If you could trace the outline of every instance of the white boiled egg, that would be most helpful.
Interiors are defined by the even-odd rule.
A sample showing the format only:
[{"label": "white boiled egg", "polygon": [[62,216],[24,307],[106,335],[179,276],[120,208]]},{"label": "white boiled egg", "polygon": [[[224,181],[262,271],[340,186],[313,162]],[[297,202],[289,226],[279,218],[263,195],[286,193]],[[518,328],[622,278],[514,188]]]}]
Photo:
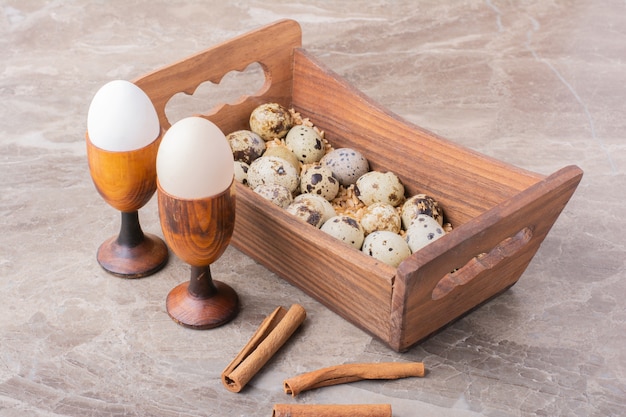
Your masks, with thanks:
[{"label": "white boiled egg", "polygon": [[159,146],[156,163],[158,180],[162,189],[169,194],[184,199],[198,199],[214,196],[226,190],[232,183],[234,176],[234,159],[229,143],[224,134],[215,124],[206,119],[194,116],[185,118],[173,124],[165,134]]},{"label": "white boiled egg", "polygon": [[90,142],[95,146],[108,151],[122,152],[140,149],[152,143],[160,135],[160,126],[158,117],[153,104],[145,92],[132,82],[121,80],[114,80],[104,85],[98,90],[93,98],[88,111],[87,130]]}]

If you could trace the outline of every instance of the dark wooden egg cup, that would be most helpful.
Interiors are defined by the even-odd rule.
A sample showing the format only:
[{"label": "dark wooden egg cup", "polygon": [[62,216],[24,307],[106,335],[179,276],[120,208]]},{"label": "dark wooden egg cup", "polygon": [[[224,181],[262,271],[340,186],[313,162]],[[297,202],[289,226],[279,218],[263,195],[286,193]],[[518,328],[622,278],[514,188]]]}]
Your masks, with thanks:
[{"label": "dark wooden egg cup", "polygon": [[158,203],[161,225],[165,239],[174,253],[191,266],[190,280],[179,285],[172,289],[166,299],[167,312],[174,321],[185,327],[196,329],[208,329],[220,326],[232,320],[239,312],[239,303],[237,293],[227,284],[212,279],[210,267],[224,252],[230,242],[235,223],[235,187],[233,182],[228,189],[215,196],[199,199],[181,199],[171,195],[158,186]]},{"label": "dark wooden egg cup", "polygon": [[106,271],[116,276],[126,278],[141,278],[157,272],[166,265],[168,258],[168,250],[165,242],[156,235],[143,233],[139,221],[138,210],[146,204],[154,194],[156,189],[156,159],[160,138],[143,148],[126,152],[114,152],[101,149],[92,144],[87,134],[86,139],[88,160],[91,177],[98,192],[107,203],[121,212],[121,224],[119,234],[108,239],[102,243],[97,252],[97,260]]}]

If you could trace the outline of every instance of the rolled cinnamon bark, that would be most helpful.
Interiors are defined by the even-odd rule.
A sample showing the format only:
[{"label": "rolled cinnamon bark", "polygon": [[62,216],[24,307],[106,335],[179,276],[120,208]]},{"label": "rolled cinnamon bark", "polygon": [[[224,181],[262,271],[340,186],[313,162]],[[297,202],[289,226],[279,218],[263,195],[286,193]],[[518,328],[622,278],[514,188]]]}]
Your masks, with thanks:
[{"label": "rolled cinnamon bark", "polygon": [[284,389],[285,393],[295,396],[303,391],[328,386],[368,379],[396,379],[408,377],[423,377],[425,373],[424,363],[418,362],[401,363],[395,362],[387,362],[385,363],[370,363],[348,364],[333,366],[302,374],[288,379],[284,381]]},{"label": "rolled cinnamon bark", "polygon": [[229,391],[240,392],[244,387],[269,360],[291,336],[302,323],[306,317],[306,313],[303,307],[294,303],[288,310],[282,307],[277,307],[261,324],[249,341],[221,374],[222,383]]},{"label": "rolled cinnamon bark", "polygon": [[294,404],[275,404],[273,410],[272,417],[392,417],[391,404],[367,404],[345,405],[326,405]]}]

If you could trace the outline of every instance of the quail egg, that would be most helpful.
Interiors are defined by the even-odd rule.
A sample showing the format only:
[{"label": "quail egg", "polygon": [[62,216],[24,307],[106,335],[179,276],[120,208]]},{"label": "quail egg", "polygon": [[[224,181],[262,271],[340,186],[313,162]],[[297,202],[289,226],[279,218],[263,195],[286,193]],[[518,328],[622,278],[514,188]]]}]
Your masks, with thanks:
[{"label": "quail egg", "polygon": [[309,224],[318,228],[323,224],[324,216],[324,208],[320,202],[312,199],[302,199],[292,202],[286,209],[286,211]]},{"label": "quail egg", "polygon": [[429,216],[424,214],[419,214],[414,220],[407,230],[405,238],[410,248],[412,253],[414,253],[420,249],[445,235],[446,233],[436,220]]},{"label": "quail egg", "polygon": [[284,159],[272,156],[262,156],[251,163],[248,172],[248,184],[253,189],[262,184],[279,184],[287,187],[292,194],[296,191],[299,185],[299,176],[295,168]]},{"label": "quail egg", "polygon": [[295,155],[290,149],[285,146],[279,145],[273,146],[268,146],[263,156],[273,156],[277,157],[282,158],[291,164],[296,170],[299,174],[301,169],[301,165],[299,161]]},{"label": "quail egg", "polygon": [[293,199],[292,194],[287,187],[279,184],[262,184],[253,189],[255,192],[264,198],[270,201],[274,204],[284,209],[288,207],[292,203]]},{"label": "quail egg", "polygon": [[255,108],[252,112],[249,119],[250,129],[266,141],[272,140],[276,138],[283,138],[291,128],[293,124],[293,120],[289,111],[284,107],[277,103],[265,103]]},{"label": "quail egg", "polygon": [[379,202],[365,207],[360,221],[366,235],[376,231],[386,230],[398,234],[401,229],[401,219],[396,208],[389,204]]},{"label": "quail egg", "polygon": [[301,163],[308,164],[317,162],[325,155],[325,149],[323,141],[321,137],[313,128],[303,125],[296,125],[290,129],[285,138],[285,144],[296,156]]},{"label": "quail egg", "polygon": [[237,161],[241,161],[249,164],[263,154],[266,148],[264,140],[257,134],[248,130],[238,130],[227,135],[226,137],[232,150],[234,159]]},{"label": "quail egg", "polygon": [[234,179],[244,185],[248,185],[247,174],[248,176],[249,165],[246,163],[241,161],[235,160],[234,163]]},{"label": "quail egg", "polygon": [[377,202],[381,202],[389,204],[395,207],[404,201],[404,187],[397,176],[391,172],[384,173],[379,171],[371,171],[361,176],[356,182],[355,193],[359,199],[365,204],[369,206]]},{"label": "quail egg", "polygon": [[339,189],[339,183],[333,176],[332,172],[328,166],[317,164],[303,166],[300,177],[300,189],[302,193],[307,193],[320,195],[329,202],[337,196]]},{"label": "quail egg", "polygon": [[431,197],[425,194],[418,194],[411,197],[403,204],[401,212],[402,224],[406,231],[418,214],[425,214],[432,217],[441,225],[443,225],[443,212],[438,203]]},{"label": "quail egg", "polygon": [[398,234],[390,231],[380,230],[371,233],[365,237],[362,248],[362,251],[378,260],[394,267],[396,267],[406,258],[411,255],[411,251],[407,242]]},{"label": "quail egg", "polygon": [[369,164],[366,158],[359,152],[350,148],[338,148],[327,153],[322,157],[320,161],[323,165],[327,165],[332,171],[335,178],[345,187],[355,183],[357,179],[369,171]]},{"label": "quail egg", "polygon": [[349,216],[344,215],[340,215],[331,218],[322,225],[320,229],[339,240],[355,248],[360,250],[364,239],[364,232],[362,227],[357,220]]},{"label": "quail egg", "polygon": [[294,198],[294,203],[299,202],[305,200],[309,200],[321,206],[322,218],[322,223],[326,222],[330,218],[336,216],[336,212],[332,204],[328,201],[319,195],[315,194],[304,193],[299,195]]}]

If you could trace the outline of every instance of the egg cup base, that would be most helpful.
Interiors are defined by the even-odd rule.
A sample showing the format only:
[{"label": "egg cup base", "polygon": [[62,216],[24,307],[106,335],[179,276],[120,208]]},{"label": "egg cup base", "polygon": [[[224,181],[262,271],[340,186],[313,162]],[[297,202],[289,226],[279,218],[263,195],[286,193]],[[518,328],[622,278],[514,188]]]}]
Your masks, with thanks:
[{"label": "egg cup base", "polygon": [[122,278],[131,279],[142,278],[154,274],[163,268],[167,263],[169,255],[167,246],[163,240],[156,235],[148,234],[144,234],[142,239],[137,245],[131,246],[120,241],[119,236],[113,236],[102,243],[97,252],[97,258],[98,262],[104,270],[115,276]]},{"label": "egg cup base", "polygon": [[188,289],[190,282],[184,282],[173,288],[168,295],[166,301],[166,308],[169,316],[178,324],[184,327],[198,330],[202,330],[216,328],[229,322],[236,317],[239,311],[239,303],[238,296],[234,289],[228,285],[220,281],[212,280],[216,290],[213,294],[207,297],[199,297],[192,294]]}]

